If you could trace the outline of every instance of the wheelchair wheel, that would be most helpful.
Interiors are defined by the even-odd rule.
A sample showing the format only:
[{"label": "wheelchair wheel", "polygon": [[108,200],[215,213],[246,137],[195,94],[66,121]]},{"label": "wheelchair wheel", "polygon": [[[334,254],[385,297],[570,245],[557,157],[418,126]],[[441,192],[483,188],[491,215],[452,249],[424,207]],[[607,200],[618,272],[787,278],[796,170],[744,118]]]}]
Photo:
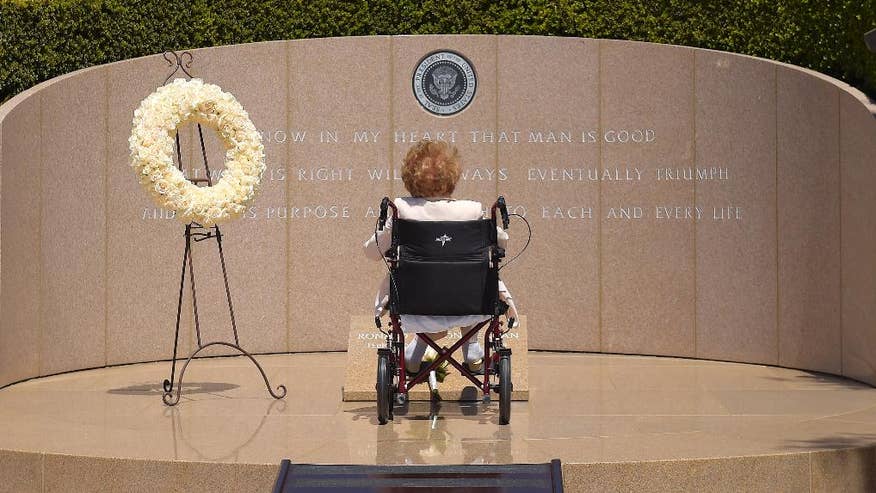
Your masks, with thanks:
[{"label": "wheelchair wheel", "polygon": [[510,356],[503,356],[499,359],[498,366],[499,390],[499,425],[506,425],[510,422],[511,402],[511,394],[513,387],[511,380]]},{"label": "wheelchair wheel", "polygon": [[387,354],[378,354],[377,381],[376,385],[377,397],[377,402],[378,422],[382,425],[393,419],[393,380],[390,362]]}]

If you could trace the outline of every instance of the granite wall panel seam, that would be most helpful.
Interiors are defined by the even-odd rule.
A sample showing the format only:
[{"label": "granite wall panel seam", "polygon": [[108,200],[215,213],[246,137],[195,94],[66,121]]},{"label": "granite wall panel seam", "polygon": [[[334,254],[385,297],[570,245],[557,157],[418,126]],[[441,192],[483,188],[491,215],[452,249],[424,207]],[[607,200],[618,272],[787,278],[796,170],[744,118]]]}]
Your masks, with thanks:
[{"label": "granite wall panel seam", "polygon": [[[2,132],[2,119],[0,119],[0,191],[2,191],[2,180],[3,158],[2,139],[3,141]],[[0,233],[0,279],[2,279],[2,233]],[[2,200],[0,200],[0,218],[2,218]],[[2,300],[2,282],[0,282],[0,300]],[[2,320],[2,303],[0,303],[0,320]],[[2,232],[2,221],[0,221],[0,232]],[[0,381],[0,386],[2,386],[4,382]]]},{"label": "granite wall panel seam", "polygon": [[837,343],[839,346],[839,375],[843,375],[843,316],[842,307],[843,303],[842,278],[842,263],[843,259],[842,252],[843,241],[842,216],[842,151],[841,128],[840,120],[841,118],[841,93],[839,88],[835,86],[836,100],[836,111],[837,133],[836,141],[837,149],[837,161],[836,165],[837,185],[836,189],[837,193],[837,209],[836,222],[838,227],[837,240],[838,265],[835,273],[837,281],[837,297],[838,303],[837,308]]},{"label": "granite wall panel seam", "polygon": [[[494,86],[496,102],[495,106],[496,108],[494,118],[494,131],[499,132],[499,112],[498,110],[500,102],[499,79],[498,75],[499,73],[499,35],[494,36],[494,65],[495,71]],[[493,165],[495,176],[499,177],[499,170],[500,166],[499,159],[499,145],[498,138],[494,144],[494,152],[495,156]],[[498,197],[500,193],[499,179],[495,179],[495,191],[494,195]]]},{"label": "granite wall panel seam", "polygon": [[[390,36],[388,40],[389,60],[388,66],[389,74],[388,80],[389,88],[387,96],[388,100],[389,120],[389,125],[390,131],[394,131],[395,113],[394,100],[393,96],[394,92],[395,56],[394,57],[395,49],[394,43],[396,36]],[[395,176],[396,168],[395,160],[393,157],[395,154],[395,143],[393,138],[387,138],[388,144],[388,158],[390,162],[388,163],[390,176]],[[395,198],[396,194],[395,186],[396,188],[395,180],[390,179],[390,196]]]},{"label": "granite wall panel seam", "polygon": [[45,292],[43,269],[43,254],[41,233],[42,229],[43,215],[43,170],[44,166],[43,133],[44,124],[43,95],[38,93],[38,125],[40,130],[39,145],[39,153],[37,177],[37,221],[36,230],[40,236],[37,242],[37,248],[36,257],[38,276],[38,292],[36,312],[37,316],[37,329],[39,333],[37,340],[38,363],[37,368],[38,375],[45,375],[43,368],[43,339],[44,335],[43,324],[43,303]]},{"label": "granite wall panel seam", "polygon": [[839,248],[838,252],[839,258],[839,336],[840,366],[840,374],[845,374],[844,347],[843,304],[844,306],[843,281],[843,208],[842,175],[842,115],[841,92],[839,88],[836,88],[837,102],[837,149],[838,203],[839,211],[838,230]]},{"label": "granite wall panel seam", "polygon": [[[697,344],[698,332],[698,298],[699,294],[697,289],[698,267],[697,232],[697,221],[693,221],[693,236],[692,240],[693,244],[692,252],[693,262],[693,322],[692,326],[693,340],[693,355],[695,358],[698,353]],[[692,167],[696,168],[697,164],[697,121],[696,117],[697,107],[696,84],[697,50],[693,48],[692,53],[691,84],[692,142]],[[693,179],[693,206],[697,207],[697,181]]]},{"label": "granite wall panel seam", "polygon": [[109,122],[110,96],[110,84],[105,82],[104,87],[104,116],[103,114],[105,148],[104,149],[104,165],[103,169],[104,181],[103,185],[104,211],[103,220],[104,224],[103,253],[103,272],[104,282],[103,305],[103,322],[104,328],[103,332],[104,344],[104,365],[106,366],[109,362],[109,344],[108,329],[109,309],[109,291],[108,287],[109,257],[108,251],[109,235],[109,174],[110,132]]},{"label": "granite wall panel seam", "polygon": [[[832,162],[837,156],[837,151],[829,147],[837,144],[836,87],[783,66],[779,72],[778,124],[779,142],[780,197],[777,211],[780,219],[780,304],[781,362],[783,366],[800,367],[835,373],[841,371],[839,321],[840,296],[839,229],[838,165]],[[824,211],[819,215],[804,214],[811,203]]]},{"label": "granite wall panel seam", "polygon": [[[285,223],[285,240],[286,250],[285,269],[286,297],[285,318],[286,352],[291,352],[291,341],[292,319],[291,311],[292,301],[291,291],[288,287],[292,285],[292,274],[291,263],[288,258],[289,252],[291,252],[291,233],[288,219]],[[286,67],[284,71],[284,80],[286,96],[285,108],[286,114],[286,131],[289,132],[292,128],[291,107],[292,109],[291,78],[290,72],[292,69],[291,59],[292,41],[285,42],[284,49]],[[290,170],[292,159],[292,144],[285,145],[286,169]],[[284,184],[285,190],[285,196],[284,203],[288,204],[291,196],[290,191],[291,178],[287,176]]]},{"label": "granite wall panel seam", "polygon": [[[189,320],[189,326],[190,354],[195,351],[196,343],[201,344],[198,340],[198,335],[200,327],[196,327],[196,319],[194,306],[196,302],[194,296],[190,296],[190,303],[186,305],[184,300],[184,309],[186,310]],[[195,134],[192,130],[188,144],[188,162],[191,168],[194,169],[195,149]],[[190,256],[188,265],[192,265],[197,257],[194,251],[194,246],[189,251]]]},{"label": "granite wall panel seam", "polygon": [[812,492],[813,484],[813,480],[812,476],[813,476],[812,464],[813,452],[809,452],[808,455],[809,478],[809,492],[811,493]]},{"label": "granite wall panel seam", "polygon": [[[597,346],[600,352],[604,350],[603,339],[603,259],[602,236],[602,219],[603,209],[602,182],[600,179],[597,183],[597,205],[599,217],[596,222],[597,232],[597,278],[598,283],[597,304],[598,313],[597,322]],[[597,118],[597,135],[603,136],[603,104],[602,91],[603,59],[602,51],[603,41],[599,40],[596,42],[597,54],[597,99],[598,103]],[[604,168],[603,155],[603,139],[599,137],[598,142],[597,154],[598,168]]]},{"label": "granite wall panel seam", "polygon": [[[0,192],[2,192],[2,181],[3,159],[3,154],[2,143],[3,139],[2,134],[2,125],[3,121],[0,118]],[[2,224],[0,224],[0,279],[2,279]],[[0,218],[2,218],[2,200],[0,200]],[[2,300],[2,282],[0,282],[0,300]],[[2,320],[2,303],[0,303],[0,320]],[[0,385],[4,385],[2,381],[0,381]]]},{"label": "granite wall panel seam", "polygon": [[781,365],[781,332],[780,279],[780,257],[779,255],[781,238],[779,224],[780,219],[779,210],[779,173],[778,164],[779,160],[778,101],[778,65],[774,67],[774,103],[775,107],[774,116],[774,147],[775,191],[775,206],[776,218],[775,225],[776,245],[775,256],[776,274],[775,278],[776,286],[775,296],[776,300],[776,323],[775,327],[776,345],[776,364]]}]

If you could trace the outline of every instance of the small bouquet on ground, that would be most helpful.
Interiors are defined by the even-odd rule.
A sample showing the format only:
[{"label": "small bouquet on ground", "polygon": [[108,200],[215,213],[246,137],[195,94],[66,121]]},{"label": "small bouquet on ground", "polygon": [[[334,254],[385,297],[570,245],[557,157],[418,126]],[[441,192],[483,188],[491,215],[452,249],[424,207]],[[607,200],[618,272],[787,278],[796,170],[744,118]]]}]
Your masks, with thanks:
[{"label": "small bouquet on ground", "polygon": [[[430,372],[428,383],[432,394],[433,399],[441,400],[438,389],[438,383],[443,382],[449,373],[448,368],[449,364],[447,360],[443,360],[433,371]],[[424,356],[423,363],[427,366],[432,364],[440,356],[433,348],[429,347]]]}]

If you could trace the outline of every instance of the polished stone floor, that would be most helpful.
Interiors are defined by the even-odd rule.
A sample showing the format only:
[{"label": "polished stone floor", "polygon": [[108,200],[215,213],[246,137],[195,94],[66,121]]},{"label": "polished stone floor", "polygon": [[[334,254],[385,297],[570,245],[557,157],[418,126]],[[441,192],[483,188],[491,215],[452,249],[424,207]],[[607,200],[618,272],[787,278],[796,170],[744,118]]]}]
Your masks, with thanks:
[{"label": "polished stone floor", "polygon": [[848,380],[814,373],[761,366],[669,358],[530,352],[530,402],[513,402],[511,426],[497,425],[497,404],[443,402],[435,409],[427,403],[411,403],[407,409],[398,409],[395,423],[378,427],[373,402],[341,402],[345,353],[260,356],[274,384],[285,383],[290,394],[278,402],[268,396],[257,370],[244,358],[220,358],[195,361],[188,369],[182,402],[174,409],[162,405],[160,385],[170,367],[168,363],[144,364],[80,372],[29,381],[0,390],[0,449],[117,458],[277,464],[281,458],[314,463],[477,463],[542,462],[557,457],[568,463],[701,458],[786,453],[876,444],[876,389]]}]

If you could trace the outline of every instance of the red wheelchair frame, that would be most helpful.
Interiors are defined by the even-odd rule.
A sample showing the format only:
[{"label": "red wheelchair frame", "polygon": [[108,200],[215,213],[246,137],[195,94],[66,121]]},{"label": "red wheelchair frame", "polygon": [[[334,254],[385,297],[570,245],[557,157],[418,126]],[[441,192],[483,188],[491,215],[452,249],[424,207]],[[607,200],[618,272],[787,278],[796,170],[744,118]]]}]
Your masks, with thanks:
[{"label": "red wheelchair frame", "polygon": [[[399,315],[391,312],[389,332],[382,329],[379,317],[374,320],[377,326],[386,336],[386,347],[378,349],[377,394],[378,422],[384,424],[393,419],[393,404],[403,405],[407,400],[409,389],[428,380],[431,371],[435,370],[446,361],[454,367],[482,391],[484,403],[490,401],[490,391],[499,393],[499,423],[506,426],[510,421],[510,404],[513,387],[510,367],[511,349],[504,346],[502,338],[505,332],[502,328],[504,324],[499,319],[501,313],[496,313],[489,319],[479,323],[467,331],[449,348],[440,346],[427,335],[420,333],[415,335],[425,341],[438,355],[436,359],[408,380],[404,359],[405,339]],[[484,360],[482,380],[465,366],[453,358],[452,354],[479,332],[486,325],[484,335]],[[491,218],[495,225],[497,208],[501,214],[504,228],[508,228],[508,216],[504,198],[500,196],[491,208]],[[393,221],[398,219],[398,209],[388,198],[384,198],[381,207],[381,222],[385,221],[387,207],[391,208]],[[397,259],[387,258],[388,265],[392,268]],[[513,327],[515,320],[509,319],[509,327]],[[491,385],[491,378],[497,381]]]}]

